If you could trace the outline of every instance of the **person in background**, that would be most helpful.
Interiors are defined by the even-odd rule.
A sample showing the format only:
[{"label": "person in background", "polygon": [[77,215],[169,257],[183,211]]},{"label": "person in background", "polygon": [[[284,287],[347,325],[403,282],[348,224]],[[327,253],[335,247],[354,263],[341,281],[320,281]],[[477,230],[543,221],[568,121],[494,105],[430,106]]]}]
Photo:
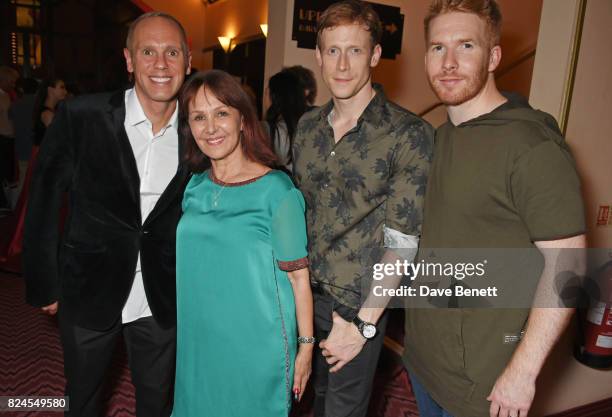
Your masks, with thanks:
[{"label": "person in background", "polygon": [[[512,258],[513,248],[520,248],[521,257],[532,252],[543,263],[515,273],[512,261],[479,280],[527,289],[512,301],[514,308],[416,308],[406,310],[405,358],[421,417],[524,417],[528,415],[535,393],[537,377],[549,353],[570,320],[573,310],[537,303],[531,309],[516,298],[542,300],[542,295],[554,293],[556,263],[561,257],[568,268],[579,273],[579,254],[586,244],[584,211],[579,179],[570,150],[552,116],[532,108],[525,99],[517,95],[499,93],[494,74],[502,56],[500,44],[501,12],[495,0],[434,0],[425,19],[426,52],[425,67],[431,88],[447,109],[449,120],[437,130],[432,168],[427,187],[419,262],[445,262],[437,249],[452,248],[464,254],[473,247],[477,255],[493,253],[492,249],[504,251],[504,259]],[[470,300],[459,300],[457,306],[470,305]],[[561,248],[573,248],[559,256]]]},{"label": "person in background", "polygon": [[67,94],[65,83],[62,79],[56,78],[51,78],[42,81],[38,89],[36,96],[33,116],[34,128],[34,146],[40,146],[47,128],[51,123],[54,117],[58,103],[66,98]]},{"label": "person in background", "polygon": [[19,182],[13,194],[14,203],[13,216],[9,233],[10,239],[5,252],[0,254],[0,263],[3,263],[3,268],[17,272],[21,271],[18,260],[22,250],[24,223],[27,206],[27,200],[33,167],[38,149],[33,146],[33,117],[35,105],[36,92],[38,88],[38,82],[31,78],[19,79],[18,87],[22,93],[10,109],[10,116],[15,129],[15,145],[19,166]]},{"label": "person in background", "polygon": [[293,74],[297,76],[302,86],[307,103],[307,112],[315,107],[315,102],[317,94],[317,85],[315,77],[313,72],[309,69],[303,66],[299,65],[294,65],[296,66],[287,67],[282,70]]},{"label": "person in background", "polygon": [[32,78],[23,78],[18,80],[17,87],[21,92],[20,96],[13,104],[9,112],[9,116],[13,124],[15,132],[15,148],[19,169],[19,180],[13,196],[14,203],[19,197],[24,184],[28,167],[28,163],[31,157],[33,144],[33,116],[35,104],[35,99],[38,86],[38,82]]},{"label": "person in background", "polygon": [[194,75],[185,85],[180,96],[181,131],[186,139],[184,157],[193,173],[183,196],[183,214],[177,229],[177,364],[173,417],[209,416],[220,417],[288,417],[292,400],[301,398],[310,374],[314,341],[312,296],[309,282],[304,200],[287,175],[271,168],[276,160],[249,97],[234,78],[223,71],[213,70]]},{"label": "person in background", "polygon": [[[39,148],[47,128],[52,122],[58,104],[67,97],[67,92],[63,79],[49,79],[42,81],[38,87],[32,101],[29,116],[15,125],[18,134],[17,126],[23,126],[24,134],[29,134],[28,146],[29,143],[29,159],[23,168],[20,164],[20,177],[23,176],[23,182],[14,211],[15,215],[15,227],[9,244],[7,248],[6,258],[9,259],[16,256],[22,252],[23,236],[28,197],[33,171],[36,164]],[[60,216],[63,223],[66,213],[66,205],[65,203]],[[16,108],[17,102],[12,108]],[[26,149],[21,151],[25,153]]]},{"label": "person in background", "polygon": [[270,78],[267,89],[269,96],[270,106],[266,113],[266,124],[272,144],[280,165],[288,172],[292,172],[292,149],[293,141],[299,119],[303,115],[307,108],[307,103],[303,87],[298,78],[291,71],[283,70]]},{"label": "person in background", "polygon": [[6,66],[0,66],[0,212],[11,212],[11,206],[9,191],[15,181],[15,173],[16,169],[15,158],[14,128],[9,116],[9,112],[15,92],[16,83],[19,78],[19,73],[13,68]]}]

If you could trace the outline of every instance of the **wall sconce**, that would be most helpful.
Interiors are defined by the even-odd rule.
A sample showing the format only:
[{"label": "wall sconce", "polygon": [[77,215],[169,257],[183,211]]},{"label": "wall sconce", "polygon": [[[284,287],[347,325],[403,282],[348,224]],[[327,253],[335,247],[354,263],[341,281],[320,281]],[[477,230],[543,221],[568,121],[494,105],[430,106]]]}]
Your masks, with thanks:
[{"label": "wall sconce", "polygon": [[260,24],[260,26],[261,30],[265,37],[269,36],[268,35],[268,24]]},{"label": "wall sconce", "polygon": [[219,36],[218,39],[219,42],[225,53],[226,52],[227,53],[233,50],[232,45],[232,38],[223,36]]}]

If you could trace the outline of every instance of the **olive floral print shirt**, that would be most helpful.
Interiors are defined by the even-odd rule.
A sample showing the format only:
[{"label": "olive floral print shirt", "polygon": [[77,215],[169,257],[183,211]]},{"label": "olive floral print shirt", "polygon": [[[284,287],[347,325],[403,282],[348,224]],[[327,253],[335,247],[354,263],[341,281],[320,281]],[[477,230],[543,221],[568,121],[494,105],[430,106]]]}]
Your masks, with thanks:
[{"label": "olive floral print shirt", "polygon": [[336,143],[329,116],[333,108],[333,101],[306,113],[299,122],[293,148],[295,183],[305,196],[311,279],[342,304],[352,308],[360,308],[364,283],[369,283],[372,275],[371,266],[376,252],[387,246],[388,239],[420,236],[424,196],[432,155],[434,131],[428,123],[412,113],[387,100],[380,86],[375,85],[376,93],[358,120],[357,124]]}]

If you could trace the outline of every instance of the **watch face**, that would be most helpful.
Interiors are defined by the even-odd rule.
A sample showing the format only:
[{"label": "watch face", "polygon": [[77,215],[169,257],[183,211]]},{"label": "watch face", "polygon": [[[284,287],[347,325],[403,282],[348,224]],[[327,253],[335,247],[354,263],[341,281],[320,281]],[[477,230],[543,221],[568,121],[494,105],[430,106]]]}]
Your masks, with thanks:
[{"label": "watch face", "polygon": [[363,326],[362,333],[365,338],[370,339],[374,337],[376,333],[376,328],[374,325],[370,324],[367,324]]}]

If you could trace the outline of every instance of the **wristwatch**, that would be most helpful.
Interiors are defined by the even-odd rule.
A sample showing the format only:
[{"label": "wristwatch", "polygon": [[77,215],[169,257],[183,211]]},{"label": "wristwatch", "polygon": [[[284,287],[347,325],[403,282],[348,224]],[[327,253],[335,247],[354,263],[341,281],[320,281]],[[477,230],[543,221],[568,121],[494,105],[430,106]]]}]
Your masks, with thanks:
[{"label": "wristwatch", "polygon": [[375,325],[371,323],[362,320],[356,315],[352,321],[357,327],[362,336],[368,340],[374,338],[377,333],[377,329]]}]

